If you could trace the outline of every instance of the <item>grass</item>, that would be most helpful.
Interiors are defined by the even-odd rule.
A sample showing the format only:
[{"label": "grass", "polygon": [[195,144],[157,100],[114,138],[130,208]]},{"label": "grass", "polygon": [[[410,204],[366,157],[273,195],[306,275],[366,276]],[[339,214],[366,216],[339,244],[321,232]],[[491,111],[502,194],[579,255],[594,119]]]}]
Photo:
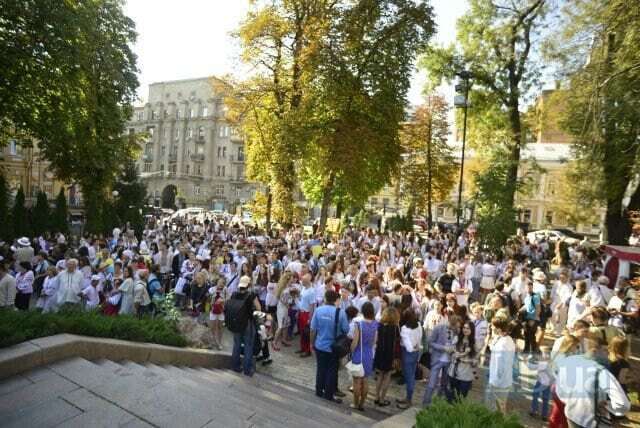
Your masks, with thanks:
[{"label": "grass", "polygon": [[9,346],[36,338],[65,333],[95,337],[110,338],[138,342],[144,342],[183,347],[187,345],[187,341],[180,333],[175,322],[159,318],[152,319],[148,318],[139,319],[129,316],[105,316],[95,312],[84,312],[76,310],[44,314],[34,311],[26,311],[0,310],[0,348]]},{"label": "grass", "polygon": [[429,407],[420,411],[416,417],[416,428],[522,428],[523,426],[516,415],[504,415],[498,411],[492,411],[482,404],[468,400],[456,401],[451,404],[440,398],[436,398]]}]

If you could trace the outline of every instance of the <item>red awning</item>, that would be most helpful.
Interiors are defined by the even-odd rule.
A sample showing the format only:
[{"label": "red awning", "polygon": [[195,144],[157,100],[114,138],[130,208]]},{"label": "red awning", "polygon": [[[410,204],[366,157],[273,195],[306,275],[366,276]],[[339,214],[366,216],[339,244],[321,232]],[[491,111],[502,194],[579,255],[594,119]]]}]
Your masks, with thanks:
[{"label": "red awning", "polygon": [[605,245],[604,251],[608,254],[619,259],[624,260],[631,261],[636,263],[640,263],[640,247],[623,246]]}]

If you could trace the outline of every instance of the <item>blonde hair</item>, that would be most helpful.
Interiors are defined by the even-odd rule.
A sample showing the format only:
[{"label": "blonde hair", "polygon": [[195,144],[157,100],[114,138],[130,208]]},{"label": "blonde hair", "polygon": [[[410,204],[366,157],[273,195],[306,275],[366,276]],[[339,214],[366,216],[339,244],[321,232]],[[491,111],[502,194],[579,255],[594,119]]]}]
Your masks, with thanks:
[{"label": "blonde hair", "polygon": [[400,320],[400,314],[396,309],[392,307],[388,307],[382,312],[382,316],[380,322],[381,324],[386,325],[398,325]]},{"label": "blonde hair", "polygon": [[578,338],[570,334],[565,334],[557,352],[564,355],[569,354],[573,354],[578,349],[580,342]]},{"label": "blonde hair", "polygon": [[281,295],[284,290],[288,285],[293,275],[290,271],[285,271],[280,278],[276,289],[276,297],[279,299]]},{"label": "blonde hair", "polygon": [[608,356],[609,360],[613,362],[621,360],[628,360],[630,353],[630,345],[629,340],[625,337],[620,336],[616,336],[611,339],[608,348]]}]

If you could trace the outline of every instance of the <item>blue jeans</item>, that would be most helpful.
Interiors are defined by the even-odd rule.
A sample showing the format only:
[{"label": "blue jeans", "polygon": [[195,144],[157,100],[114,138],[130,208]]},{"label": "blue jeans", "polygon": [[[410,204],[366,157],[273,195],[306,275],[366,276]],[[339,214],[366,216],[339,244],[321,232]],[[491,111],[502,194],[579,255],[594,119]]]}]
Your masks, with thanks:
[{"label": "blue jeans", "polygon": [[[430,405],[434,391],[436,391],[440,394],[446,390],[448,382],[447,370],[450,362],[435,361],[437,362],[432,362],[429,380],[424,396],[423,401],[423,405]],[[439,376],[440,378],[440,387],[437,386]]]},{"label": "blue jeans", "polygon": [[542,400],[542,411],[541,415],[544,419],[548,416],[549,410],[550,390],[551,390],[550,386],[546,386],[537,381],[534,387],[533,391],[531,407],[531,412],[536,414],[538,410],[538,400],[541,396]]},{"label": "blue jeans", "polygon": [[[252,376],[255,370],[254,365],[253,350],[256,332],[254,323],[249,321],[244,333],[234,333],[234,340],[232,356],[232,369],[237,372],[243,371],[245,375]],[[244,358],[242,362],[242,369],[241,366],[241,348],[244,343]]]},{"label": "blue jeans", "polygon": [[401,347],[401,351],[402,373],[405,381],[406,389],[406,399],[411,402],[415,387],[415,375],[418,361],[419,357],[419,351],[411,352],[406,351],[404,347]]},{"label": "blue jeans", "polygon": [[316,380],[316,395],[332,401],[337,385],[338,357],[332,352],[326,352],[315,349],[317,363]]}]

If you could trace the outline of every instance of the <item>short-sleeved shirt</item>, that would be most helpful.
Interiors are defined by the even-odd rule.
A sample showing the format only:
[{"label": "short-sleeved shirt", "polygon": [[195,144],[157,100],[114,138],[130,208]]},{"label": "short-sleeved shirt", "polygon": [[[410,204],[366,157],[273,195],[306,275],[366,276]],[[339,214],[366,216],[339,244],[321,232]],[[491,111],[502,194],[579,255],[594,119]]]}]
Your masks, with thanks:
[{"label": "short-sleeved shirt", "polygon": [[541,304],[541,300],[540,299],[540,295],[536,293],[531,294],[527,294],[524,300],[525,312],[525,320],[535,320],[537,317],[536,310],[536,306]]},{"label": "short-sleeved shirt", "polygon": [[[335,315],[338,309],[332,305],[323,305],[314,312],[311,323],[310,328],[316,332],[316,336],[314,345],[315,349],[325,352],[331,352],[331,346],[335,340],[336,336]],[[338,321],[338,335],[345,334],[349,331],[349,325],[345,311],[340,310]]]},{"label": "short-sleeved shirt", "polygon": [[303,288],[300,299],[299,304],[299,310],[306,312],[310,312],[311,308],[311,305],[316,303],[316,293],[314,287],[310,287],[306,288]]}]

